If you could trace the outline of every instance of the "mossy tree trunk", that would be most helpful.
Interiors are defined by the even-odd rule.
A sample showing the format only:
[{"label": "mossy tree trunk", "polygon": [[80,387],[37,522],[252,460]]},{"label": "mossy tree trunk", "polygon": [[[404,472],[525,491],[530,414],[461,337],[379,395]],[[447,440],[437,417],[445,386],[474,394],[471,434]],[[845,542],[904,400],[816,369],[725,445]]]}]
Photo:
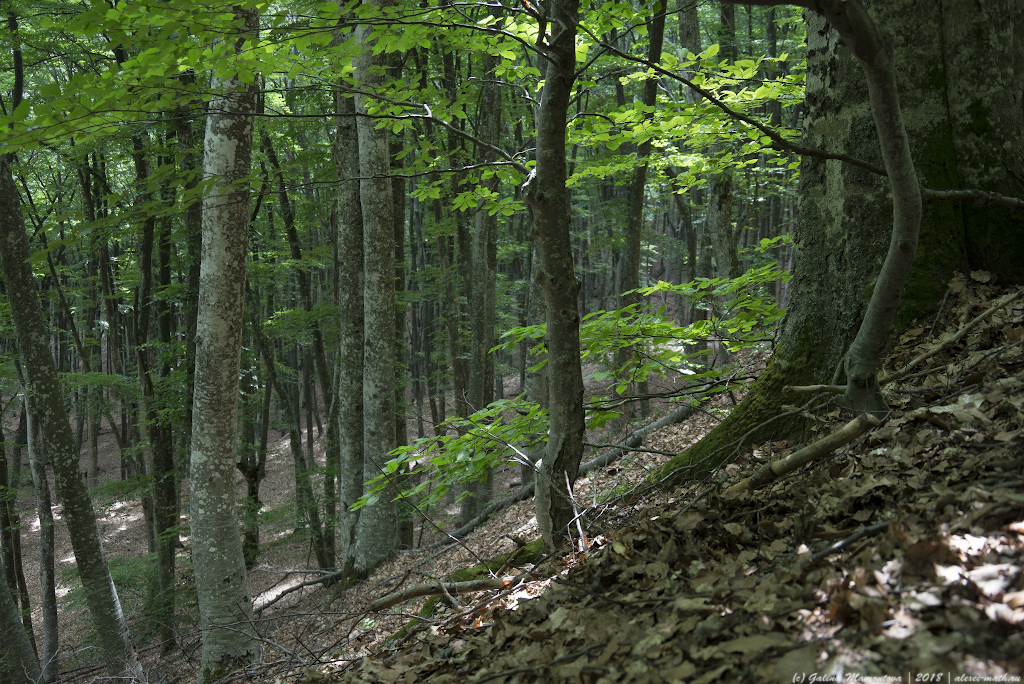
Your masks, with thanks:
[{"label": "mossy tree trunk", "polygon": [[362,211],[359,194],[359,144],[356,126],[354,98],[337,93],[337,130],[334,149],[338,178],[338,212],[337,238],[338,252],[350,263],[337,271],[339,309],[337,419],[339,426],[339,452],[329,458],[336,459],[339,476],[339,520],[341,567],[349,572],[354,572],[356,533],[359,511],[350,509],[363,493],[363,261],[363,232]]},{"label": "mossy tree trunk", "polygon": [[142,670],[135,656],[129,632],[102,548],[91,499],[79,465],[79,459],[48,341],[44,318],[29,260],[30,252],[19,197],[10,166],[11,158],[5,155],[0,158],[0,263],[15,329],[19,354],[24,361],[28,392],[36,410],[47,452],[52,460],[56,482],[63,497],[63,511],[94,627],[101,636],[102,656],[110,676],[142,676]]},{"label": "mossy tree trunk", "polygon": [[[791,435],[800,425],[798,417],[764,422],[780,414],[783,403],[793,403],[793,395],[782,394],[783,386],[831,382],[862,322],[892,231],[893,211],[888,179],[842,162],[804,157],[801,162],[793,294],[775,355],[742,404],[706,438],[651,475],[650,481],[676,481],[703,473],[730,456],[742,437],[744,449],[759,441]],[[912,154],[922,186],[939,190],[981,188],[1018,196],[1022,194],[1024,130],[1020,105],[1010,106],[1024,76],[987,55],[981,59],[976,39],[980,36],[1007,58],[1023,52],[1024,8],[1008,0],[970,11],[947,1],[937,5],[920,0],[870,1],[866,3],[894,34],[897,85]],[[1011,283],[1024,281],[1024,228],[1019,217],[963,203],[924,200],[918,247],[895,319],[896,333],[915,319],[932,314],[954,271],[985,268]],[[806,109],[802,145],[857,157],[880,167],[882,158],[862,69],[820,14],[807,12],[808,58]],[[960,102],[970,96],[973,105]]]}]

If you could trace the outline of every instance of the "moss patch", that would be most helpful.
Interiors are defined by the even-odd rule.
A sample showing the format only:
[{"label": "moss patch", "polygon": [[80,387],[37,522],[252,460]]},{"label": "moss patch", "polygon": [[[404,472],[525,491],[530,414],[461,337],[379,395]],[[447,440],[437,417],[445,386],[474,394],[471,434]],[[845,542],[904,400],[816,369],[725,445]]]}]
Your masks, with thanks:
[{"label": "moss patch", "polygon": [[803,382],[801,374],[785,370],[781,362],[773,360],[759,378],[754,382],[748,395],[732,413],[700,441],[675,457],[648,476],[647,482],[651,484],[672,485],[703,478],[732,456],[739,440],[753,430],[744,440],[741,450],[764,440],[788,435],[799,429],[802,419],[796,416],[765,422],[780,414],[783,403],[792,403],[797,395],[784,394],[781,389],[790,384]]}]

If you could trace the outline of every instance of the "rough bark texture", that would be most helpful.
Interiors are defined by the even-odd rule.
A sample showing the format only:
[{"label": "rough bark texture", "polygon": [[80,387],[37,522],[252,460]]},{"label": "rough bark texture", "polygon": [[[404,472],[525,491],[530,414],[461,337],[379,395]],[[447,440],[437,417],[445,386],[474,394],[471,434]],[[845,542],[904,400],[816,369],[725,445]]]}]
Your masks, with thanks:
[{"label": "rough bark texture", "polygon": [[731,170],[727,170],[711,179],[705,223],[705,229],[709,234],[716,264],[716,277],[737,278],[743,274],[743,269],[739,259],[737,239],[732,225],[733,193],[733,174]]},{"label": "rough bark texture", "polygon": [[0,263],[16,330],[18,349],[25,364],[28,389],[37,413],[45,444],[53,465],[56,481],[63,500],[63,510],[94,627],[101,636],[103,659],[111,677],[126,673],[141,676],[141,669],[135,657],[128,630],[102,549],[93,508],[81,471],[74,437],[71,431],[48,342],[43,315],[28,259],[30,253],[17,191],[7,157],[0,159]]},{"label": "rough bark texture", "polygon": [[545,48],[547,63],[541,103],[537,109],[537,165],[524,187],[524,198],[534,212],[533,234],[540,262],[537,277],[544,291],[547,308],[547,330],[549,398],[549,425],[548,444],[537,480],[536,505],[538,524],[548,546],[553,547],[567,534],[567,527],[573,516],[573,506],[568,489],[576,479],[583,451],[582,438],[584,429],[583,388],[579,350],[579,316],[577,305],[579,286],[574,270],[570,236],[570,193],[566,185],[566,117],[574,79],[575,59],[574,45],[578,7],[577,0],[552,4],[552,43]]},{"label": "rough bark texture", "polygon": [[338,470],[339,474],[339,532],[342,557],[341,567],[350,572],[354,569],[356,530],[359,512],[349,509],[363,493],[363,228],[358,179],[359,175],[359,147],[356,126],[354,99],[339,93],[337,103],[337,130],[334,153],[338,176],[338,252],[344,263],[337,273],[338,282],[340,327],[338,343],[339,366],[337,391],[339,434]]},{"label": "rough bark texture", "polygon": [[[1008,2],[967,4],[871,0],[868,5],[895,34],[897,84],[911,148],[922,186],[938,189],[971,188],[972,174],[995,176],[1001,180],[1000,190],[1020,196],[1023,133],[1019,98],[1014,110],[1006,101],[1021,97],[1022,73],[981,53],[975,39],[1003,44],[998,49],[1020,55],[1024,5]],[[779,393],[783,385],[829,383],[859,327],[883,260],[894,216],[887,180],[838,161],[803,157],[801,164],[793,295],[774,358],[742,405],[703,441],[651,475],[655,482],[688,465],[703,463],[696,473],[728,456],[738,438],[779,413],[781,404],[792,401]],[[953,271],[986,267],[1012,283],[1024,280],[1024,255],[1006,259],[1024,246],[1024,224],[1018,216],[951,202],[924,201],[919,243],[894,326],[897,331],[933,311]],[[882,160],[862,70],[821,16],[809,11],[806,111],[802,145],[850,155],[880,166]],[[791,418],[755,429],[745,443],[791,433],[800,423]],[[681,479],[696,471],[680,470],[669,479]],[[985,223],[987,215],[999,226],[997,235]],[[988,238],[1003,249],[982,248]],[[973,105],[952,101],[969,97]]]},{"label": "rough bark texture", "polygon": [[[357,119],[360,171],[360,201],[362,210],[364,290],[363,397],[364,419],[363,426],[364,482],[377,477],[395,445],[395,303],[393,206],[388,138],[386,130],[377,129],[374,119],[361,116]],[[355,572],[365,575],[395,552],[396,517],[392,491],[389,486],[374,505],[365,507],[361,512],[357,527],[355,553]],[[385,77],[386,54],[373,55],[370,26],[362,26],[357,33],[364,49],[357,62],[356,77],[364,92],[372,92],[383,85]],[[372,106],[369,96],[362,94],[356,97],[357,112],[367,114]],[[374,0],[373,4],[380,7],[380,0]]]},{"label": "rough bark texture", "polygon": [[[243,181],[250,173],[256,89],[234,78],[223,80],[215,77],[210,89],[217,94],[211,102],[204,144],[204,180],[210,184],[203,201],[201,262],[197,327],[197,347],[190,470],[190,509],[193,559],[203,641],[202,657],[198,681],[204,684],[240,667],[260,661],[260,646],[252,620],[252,605],[236,514],[234,478],[238,405],[238,382],[243,325],[243,310],[248,240],[249,186]],[[257,27],[255,13],[245,13],[246,29],[254,34]]]}]

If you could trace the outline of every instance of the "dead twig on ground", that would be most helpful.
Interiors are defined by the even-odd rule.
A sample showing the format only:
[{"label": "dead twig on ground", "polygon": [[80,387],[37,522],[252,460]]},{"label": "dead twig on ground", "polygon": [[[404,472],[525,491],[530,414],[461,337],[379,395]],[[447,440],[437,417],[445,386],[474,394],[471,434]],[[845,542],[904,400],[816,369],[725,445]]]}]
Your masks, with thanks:
[{"label": "dead twig on ground", "polygon": [[526,573],[512,577],[492,578],[445,583],[441,582],[411,586],[402,590],[385,596],[372,602],[368,608],[372,611],[382,611],[404,601],[414,598],[443,593],[465,593],[493,589],[506,588],[519,582],[534,578],[534,573]]}]

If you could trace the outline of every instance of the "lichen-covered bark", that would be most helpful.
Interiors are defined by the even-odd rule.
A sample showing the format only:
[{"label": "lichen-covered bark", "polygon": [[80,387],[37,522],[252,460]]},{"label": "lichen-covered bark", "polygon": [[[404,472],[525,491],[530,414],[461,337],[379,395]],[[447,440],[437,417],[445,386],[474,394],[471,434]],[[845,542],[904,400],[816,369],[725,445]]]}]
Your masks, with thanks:
[{"label": "lichen-covered bark", "polygon": [[[204,180],[210,183],[203,201],[202,244],[197,325],[197,345],[190,469],[190,510],[192,550],[203,644],[198,683],[210,682],[244,665],[259,662],[261,654],[252,619],[253,611],[236,512],[234,479],[236,446],[238,390],[248,238],[249,185],[244,182],[250,172],[256,89],[234,77],[225,80],[215,77],[210,89],[216,94],[210,104],[204,144]],[[253,36],[257,28],[255,12],[236,10],[244,16],[247,31]]]},{"label": "lichen-covered bark", "polygon": [[[939,189],[982,187],[1021,196],[1022,160],[1021,105],[1023,70],[1007,64],[1021,65],[1024,5],[1008,0],[994,3],[910,0],[870,0],[866,3],[895,35],[897,86],[912,153],[922,186]],[[726,458],[719,449],[779,413],[782,403],[792,403],[792,396],[779,393],[784,385],[829,382],[859,326],[883,259],[893,215],[887,180],[838,162],[804,158],[801,163],[793,298],[773,360],[741,406],[705,439],[661,469],[650,478],[658,481],[688,463]],[[924,201],[919,243],[896,318],[895,331],[901,330],[914,318],[932,314],[954,269],[988,268],[1010,282],[1024,281],[1024,223],[1015,216],[951,202]],[[838,36],[818,14],[809,12],[806,110],[803,145],[851,155],[878,164],[882,161],[863,74],[850,52],[838,48]],[[747,443],[789,433],[800,424],[791,418],[761,427],[747,438]],[[999,178],[1002,186],[985,185],[985,178]],[[998,53],[1017,60],[993,59]],[[686,477],[683,470],[669,479]]]},{"label": "lichen-covered bark", "polygon": [[[395,301],[393,204],[387,131],[376,128],[376,121],[361,115],[357,120],[359,155],[360,199],[363,229],[363,315],[364,327],[363,350],[363,479],[368,481],[380,475],[389,453],[396,446],[395,427]],[[392,488],[387,488],[376,503],[361,510],[357,526],[354,562],[356,574],[364,575],[394,554],[396,543],[396,517]],[[357,34],[363,49],[356,66],[356,78],[364,92],[356,97],[356,110],[365,116],[373,104],[368,94],[384,86],[386,54],[373,55],[372,26],[361,26]],[[384,3],[380,0],[369,0],[378,9]]]},{"label": "lichen-covered bark", "polygon": [[552,548],[567,534],[567,527],[574,514],[569,489],[576,479],[583,450],[582,439],[584,429],[583,398],[577,301],[579,286],[574,270],[570,236],[570,193],[566,185],[566,117],[574,79],[575,59],[574,43],[578,8],[577,0],[552,3],[552,43],[545,50],[547,64],[541,102],[537,110],[537,165],[524,187],[524,198],[534,212],[533,234],[540,262],[537,277],[544,291],[547,306],[546,339],[548,349],[549,415],[548,443],[536,485],[536,511],[538,524],[547,545]]},{"label": "lichen-covered bark", "polygon": [[339,364],[337,396],[339,429],[339,526],[342,568],[349,572],[354,570],[356,533],[359,512],[350,508],[363,494],[363,235],[362,212],[359,195],[359,163],[359,152],[354,99],[339,92],[337,103],[337,129],[334,151],[338,177],[338,251],[341,262],[338,270],[339,324],[338,352]]},{"label": "lichen-covered bark", "polygon": [[[797,249],[792,300],[774,356],[741,405],[706,438],[652,474],[650,481],[682,479],[702,473],[730,456],[742,436],[745,447],[760,440],[789,435],[801,425],[799,417],[776,419],[784,403],[794,403],[794,396],[781,393],[784,386],[831,382],[861,322],[891,234],[893,210],[888,197],[887,180],[838,161],[804,157],[801,161],[798,220],[794,237]],[[801,144],[858,157],[880,166],[881,156],[862,69],[846,49],[839,46],[839,36],[818,13],[807,12],[808,63],[804,129]],[[935,277],[944,284],[964,244],[950,239],[940,206],[925,213],[921,249],[930,246],[929,260],[915,260],[901,311],[925,311],[926,302],[933,308],[939,296],[931,282]],[[909,98],[913,107],[927,109],[920,98]],[[905,68],[903,53],[897,52],[897,69]],[[917,0],[902,0],[899,4],[910,5]],[[685,468],[699,463],[695,471]]]},{"label": "lichen-covered bark", "polygon": [[100,634],[103,659],[111,677],[126,674],[140,676],[142,672],[134,653],[127,627],[102,549],[91,499],[81,472],[76,444],[70,427],[49,345],[43,314],[28,259],[30,253],[18,194],[9,165],[10,159],[0,156],[0,261],[16,333],[18,350],[24,362],[28,387],[63,501],[63,510],[94,628]]}]

